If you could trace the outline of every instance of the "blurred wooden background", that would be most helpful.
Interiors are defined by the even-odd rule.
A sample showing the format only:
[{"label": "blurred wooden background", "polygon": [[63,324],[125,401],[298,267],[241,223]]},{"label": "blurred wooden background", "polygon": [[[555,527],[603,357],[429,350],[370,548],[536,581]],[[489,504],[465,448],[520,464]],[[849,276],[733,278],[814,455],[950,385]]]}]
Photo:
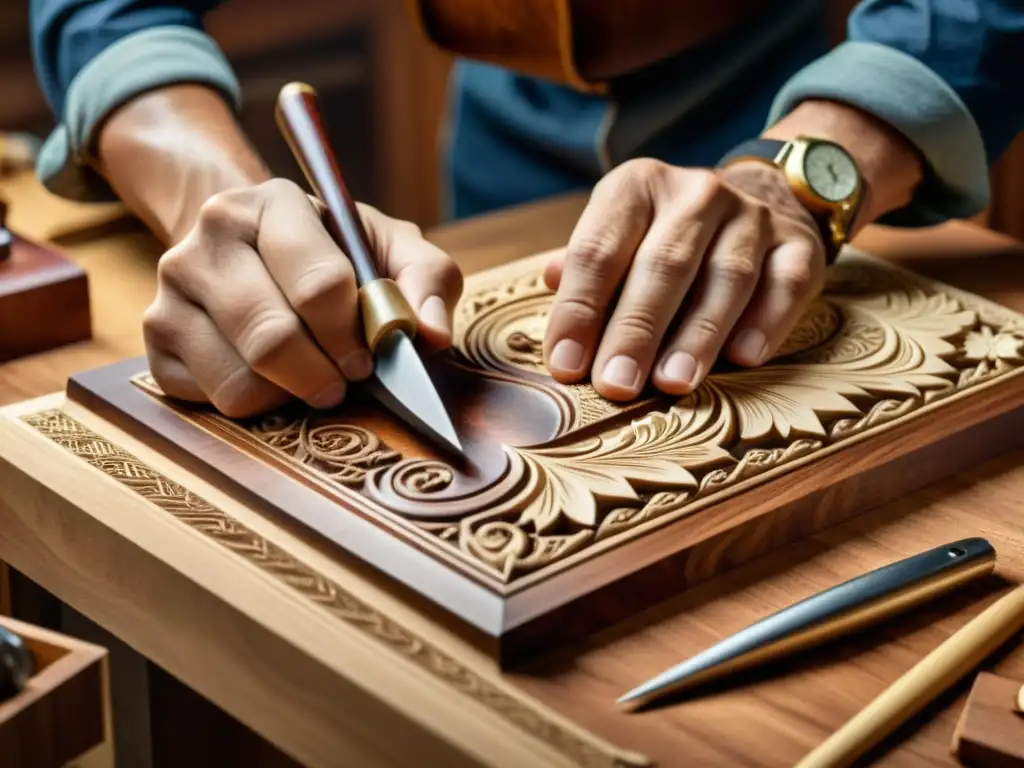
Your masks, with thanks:
[{"label": "blurred wooden background", "polygon": [[[243,89],[244,106],[241,118],[249,135],[276,173],[305,184],[274,124],[273,108],[278,89],[288,80],[304,80],[318,89],[334,144],[354,195],[394,215],[428,226],[438,221],[437,137],[446,97],[448,59],[422,41],[406,17],[403,0],[228,0],[209,16],[209,29],[234,65]],[[47,106],[35,82],[30,53],[27,0],[2,0],[0,14],[0,130],[26,130],[45,137],[52,124]]]},{"label": "blurred wooden background", "polygon": [[[444,116],[449,61],[419,38],[406,17],[402,0],[229,0],[211,15],[210,30],[235,66],[243,87],[245,103],[242,119],[247,130],[276,173],[303,182],[273,124],[273,100],[285,80],[305,80],[320,90],[333,140],[355,195],[394,215],[428,226],[438,222],[438,133]],[[28,130],[44,136],[52,124],[32,71],[27,24],[28,0],[2,0],[0,14],[0,130]],[[981,219],[993,228],[1024,240],[1024,141],[1021,137],[993,170],[993,205]],[[857,0],[829,0],[833,43],[843,39],[845,15]]]}]

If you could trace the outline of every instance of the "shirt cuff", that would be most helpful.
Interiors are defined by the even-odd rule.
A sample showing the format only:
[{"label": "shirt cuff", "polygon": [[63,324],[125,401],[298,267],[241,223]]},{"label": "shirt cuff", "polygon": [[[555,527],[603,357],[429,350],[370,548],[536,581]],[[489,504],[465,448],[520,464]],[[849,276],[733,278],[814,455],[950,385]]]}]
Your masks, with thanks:
[{"label": "shirt cuff", "polygon": [[905,227],[931,226],[951,219],[972,217],[985,209],[989,202],[989,175],[983,140],[974,118],[954,90],[930,68],[902,51],[873,43],[848,40],[792,77],[778,94],[770,111],[768,126],[775,124],[804,100],[825,99],[846,103],[875,116],[893,126],[918,148],[925,162],[924,177],[910,204],[879,219],[880,224]]},{"label": "shirt cuff", "polygon": [[236,112],[241,108],[241,89],[229,63],[211,37],[199,30],[181,26],[166,26],[147,29],[123,38],[102,51],[77,74],[69,86],[63,118],[44,143],[36,162],[37,175],[44,186],[57,196],[84,202],[112,202],[118,199],[107,183],[88,163],[96,129],[109,114],[140,93],[170,84],[193,83],[206,85],[221,92]]}]

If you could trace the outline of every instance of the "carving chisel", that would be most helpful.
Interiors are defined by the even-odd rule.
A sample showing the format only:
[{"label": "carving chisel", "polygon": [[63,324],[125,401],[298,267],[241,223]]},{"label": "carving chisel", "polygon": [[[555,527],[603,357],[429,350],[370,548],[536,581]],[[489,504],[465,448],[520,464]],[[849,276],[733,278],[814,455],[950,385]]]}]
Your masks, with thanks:
[{"label": "carving chisel", "polygon": [[995,564],[995,551],[984,538],[969,538],[921,553],[852,579],[786,608],[760,621],[633,689],[618,699],[618,703],[632,709],[641,708],[664,696],[785,656],[852,632],[912,607],[993,571]]},{"label": "carving chisel", "polygon": [[278,126],[314,192],[325,204],[329,219],[329,229],[352,262],[359,288],[359,303],[367,344],[375,359],[374,373],[366,384],[377,399],[408,424],[450,452],[463,457],[462,446],[443,403],[412,341],[417,329],[416,315],[394,281],[380,276],[359,214],[343,180],[336,158],[330,147],[314,89],[305,83],[288,83],[279,93],[276,114]]}]

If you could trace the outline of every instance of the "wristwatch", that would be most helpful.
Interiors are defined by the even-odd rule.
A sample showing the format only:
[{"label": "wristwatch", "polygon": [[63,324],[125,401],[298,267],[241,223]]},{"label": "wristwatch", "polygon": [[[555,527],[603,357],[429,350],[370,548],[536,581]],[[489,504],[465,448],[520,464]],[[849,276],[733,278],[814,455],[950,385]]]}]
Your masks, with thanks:
[{"label": "wristwatch", "polygon": [[717,167],[722,168],[741,161],[759,161],[768,163],[782,170],[794,194],[818,223],[825,244],[827,264],[831,265],[848,239],[850,227],[858,211],[863,189],[863,179],[857,164],[849,153],[836,143],[826,140],[802,136],[790,141],[757,138],[741,143],[722,158]]}]

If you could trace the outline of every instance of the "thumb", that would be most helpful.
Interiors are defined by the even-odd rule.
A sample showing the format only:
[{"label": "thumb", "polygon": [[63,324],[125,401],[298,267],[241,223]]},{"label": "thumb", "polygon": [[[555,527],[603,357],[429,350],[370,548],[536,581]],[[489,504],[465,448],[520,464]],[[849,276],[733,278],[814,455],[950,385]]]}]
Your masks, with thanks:
[{"label": "thumb", "polygon": [[425,239],[417,226],[412,223],[390,218],[375,210],[361,207],[363,219],[380,260],[383,274],[395,280],[418,317],[420,336],[433,347],[444,349],[451,345],[454,309],[463,291],[463,275],[455,262],[442,250]]}]

